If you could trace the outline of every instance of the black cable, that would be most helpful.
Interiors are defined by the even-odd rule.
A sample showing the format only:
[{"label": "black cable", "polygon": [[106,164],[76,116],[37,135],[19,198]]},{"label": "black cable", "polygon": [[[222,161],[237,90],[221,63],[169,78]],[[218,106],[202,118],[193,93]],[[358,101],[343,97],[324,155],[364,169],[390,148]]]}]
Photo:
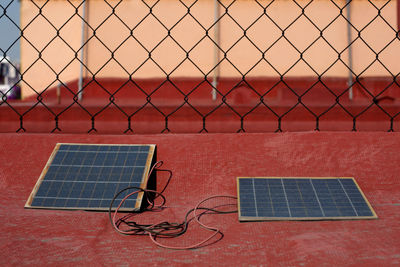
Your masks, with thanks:
[{"label": "black cable", "polygon": [[[226,204],[218,205],[212,208],[198,206],[197,208],[190,209],[186,214],[183,223],[169,222],[165,221],[157,224],[142,224],[129,220],[132,217],[147,211],[153,211],[156,209],[163,209],[166,202],[166,198],[163,194],[170,182],[172,177],[172,171],[164,169],[160,169],[163,163],[161,160],[153,165],[147,177],[149,177],[153,171],[169,172],[169,176],[165,185],[161,191],[151,190],[133,186],[122,189],[113,197],[108,210],[110,223],[117,232],[124,235],[151,235],[154,239],[161,238],[172,238],[180,236],[187,232],[190,222],[197,217],[197,221],[202,216],[206,214],[225,214],[236,213],[238,209],[224,211],[218,209],[223,207],[235,205],[233,204]],[[129,194],[136,195],[142,192],[149,205],[143,209],[137,211],[133,211],[114,222],[113,220],[112,211],[114,203],[119,196],[129,190],[133,190],[137,191]],[[203,212],[190,218],[191,213],[196,210],[202,210]],[[160,205],[155,206],[155,200],[159,198],[163,199]],[[128,229],[120,230],[123,224]],[[236,199],[234,196],[220,196],[225,197]],[[123,202],[118,205],[121,206]]]},{"label": "black cable", "polygon": [[[189,224],[195,217],[189,218],[190,214],[196,209],[192,208],[186,213],[184,221],[182,223],[178,223],[162,222],[158,224],[140,224],[134,221],[129,221],[123,218],[129,218],[133,216],[126,216],[120,219],[115,223],[118,228],[123,224],[126,225],[129,229],[123,231],[131,233],[125,233],[117,232],[124,235],[145,235],[152,234],[155,238],[159,237],[166,238],[177,237],[183,235],[187,231]],[[137,193],[143,192],[148,198],[152,193],[157,195],[150,202],[151,204],[150,209],[148,206],[146,209],[139,211],[133,211],[131,215],[144,213],[142,212],[147,211],[152,211],[154,208],[154,200],[161,196],[163,200],[160,206],[161,208],[166,202],[166,197],[159,192],[151,190],[144,189],[139,187],[128,187],[118,192],[112,199],[108,212],[111,224],[114,226],[112,215],[112,208],[115,201],[119,195],[128,190],[134,189],[138,191]],[[204,210],[205,212],[201,213],[198,217],[208,214],[225,214],[236,213],[237,209],[233,210],[223,211],[216,209],[220,207],[227,206],[229,205],[225,204],[211,208],[203,207],[198,207],[197,210]]]}]

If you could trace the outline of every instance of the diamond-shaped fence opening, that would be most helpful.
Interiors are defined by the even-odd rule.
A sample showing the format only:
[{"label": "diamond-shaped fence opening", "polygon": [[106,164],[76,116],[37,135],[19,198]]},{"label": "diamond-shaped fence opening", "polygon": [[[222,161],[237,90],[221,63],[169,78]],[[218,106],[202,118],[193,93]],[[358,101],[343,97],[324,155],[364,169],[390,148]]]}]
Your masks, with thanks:
[{"label": "diamond-shaped fence opening", "polygon": [[[269,18],[282,30],[287,29],[295,20],[301,16],[302,10],[299,6],[299,2],[305,3],[310,1],[282,1],[282,3],[279,1],[273,1],[266,7],[266,13]],[[282,16],[282,12],[284,12],[285,16]]]},{"label": "diamond-shaped fence opening", "polygon": [[147,16],[134,27],[132,35],[149,51],[151,51],[157,47],[159,43],[163,41],[164,39],[168,37],[168,31],[151,13]]},{"label": "diamond-shaped fence opening", "polygon": [[[211,39],[209,37],[205,37],[190,51],[189,56],[190,59],[196,67],[200,71],[205,74],[211,73],[215,70],[220,69],[219,62],[222,58],[222,53],[220,49],[216,43]],[[214,59],[211,55],[212,55],[215,54]],[[210,55],[206,57],[204,55]]]},{"label": "diamond-shaped fence opening", "polygon": [[248,40],[248,39],[244,38],[239,41],[232,47],[227,54],[227,57],[232,64],[235,65],[238,70],[242,74],[248,73],[255,67],[262,57],[262,52],[253,44]]},{"label": "diamond-shaped fence opening", "polygon": [[[52,25],[57,29],[61,29],[65,26],[63,25],[70,23],[70,21],[76,14],[80,14],[82,10],[79,10],[79,4],[74,5],[72,1],[70,4],[61,2],[59,1],[50,1],[44,5],[38,11],[38,13],[42,14],[45,19]],[[53,10],[56,10],[60,8],[64,8],[62,13],[53,12]],[[34,2],[38,3],[40,2],[36,1]]]},{"label": "diamond-shaped fence opening", "polygon": [[[84,62],[91,74],[96,74],[102,70],[112,59],[111,54],[112,56],[112,52],[110,50],[97,36],[93,35],[94,37],[90,38],[87,43],[86,43],[82,49],[87,51],[87,55],[89,59]],[[81,61],[81,59],[78,54],[78,57]],[[97,53],[94,56],[93,53]]]},{"label": "diamond-shaped fence opening", "polygon": [[234,1],[229,7],[229,9],[227,13],[226,12],[226,16],[230,17],[239,27],[245,29],[249,29],[257,20],[264,12],[263,7],[259,5],[256,1]]},{"label": "diamond-shaped fence opening", "polygon": [[[319,30],[323,30],[325,29],[340,16],[340,10],[341,8],[340,4],[344,4],[345,1],[312,1],[307,7],[304,12],[305,16],[304,17],[312,23]],[[319,15],[323,11],[324,16]]]},{"label": "diamond-shaped fence opening", "polygon": [[[42,59],[38,59],[35,63],[32,64],[29,68],[23,75],[24,79],[30,86],[31,90],[27,91],[25,97],[31,96],[36,99],[41,96],[39,95],[44,92],[50,88],[56,80],[56,73],[46,61]],[[46,72],[45,76],[40,75],[42,71]],[[41,88],[44,90],[37,90],[37,88]]]},{"label": "diamond-shaped fence opening", "polygon": [[37,15],[24,29],[24,38],[33,47],[40,53],[55,39],[57,35],[57,31],[51,23],[42,15]]},{"label": "diamond-shaped fence opening", "polygon": [[[75,59],[75,54],[74,50],[70,47],[60,38],[56,38],[50,43],[48,45],[43,51],[41,56],[46,63],[58,74],[62,74],[63,70]],[[58,54],[62,54],[64,57],[57,57]]]},{"label": "diamond-shaped fence opening", "polygon": [[394,131],[399,129],[400,99],[400,62],[397,58],[400,51],[399,17],[400,7],[399,1],[381,0],[334,1],[302,0],[98,0],[63,0],[57,1],[35,0],[7,0],[0,3],[0,126],[8,131],[63,132],[145,133],[156,132],[250,132],[312,130],[371,130]]},{"label": "diamond-shaped fence opening", "polygon": [[[283,38],[279,38],[267,51],[265,54],[265,58],[277,71],[281,75],[290,71],[296,63],[300,61],[300,54],[293,45]],[[281,54],[285,54],[285,60],[282,60]]]},{"label": "diamond-shaped fence opening", "polygon": [[[186,54],[183,48],[175,41],[171,38],[167,38],[156,47],[152,53],[152,57],[154,61],[160,68],[164,72],[168,75],[172,73],[178,68],[179,68],[186,58]],[[174,53],[169,53],[169,51],[174,51]]]},{"label": "diamond-shaped fence opening", "polygon": [[[120,1],[116,7],[115,6],[115,10],[114,14],[116,14],[121,21],[128,26],[128,28],[132,29],[142,21],[145,17],[149,15],[149,9],[147,5],[142,1]],[[132,10],[134,10],[135,14],[136,15],[132,16]]]},{"label": "diamond-shaped fence opening", "polygon": [[249,27],[246,33],[247,37],[260,49],[264,51],[274,43],[282,35],[282,31],[264,14],[263,14]]},{"label": "diamond-shaped fence opening", "polygon": [[[320,35],[320,30],[308,19],[304,16],[302,16],[297,19],[295,23],[290,26],[285,32],[286,37],[290,43],[295,44],[296,49],[302,52],[311,46],[319,39]],[[298,29],[304,29],[301,31]]]},{"label": "diamond-shaped fence opening", "polygon": [[[114,55],[114,59],[120,63],[130,74],[136,70],[142,67],[143,63],[148,60],[148,51],[136,40],[132,36],[128,36],[120,46],[115,50]],[[131,51],[135,51],[135,61],[126,56],[133,52]]]},{"label": "diamond-shaped fence opening", "polygon": [[317,75],[320,75],[327,71],[331,66],[335,64],[338,57],[338,53],[330,47],[328,43],[322,39],[319,39],[313,43],[304,53],[303,58],[304,62],[309,66],[309,68],[316,72]]},{"label": "diamond-shaped fence opening", "polygon": [[96,37],[109,49],[113,52],[123,45],[125,40],[130,36],[130,29],[116,16],[118,15],[113,14],[106,19],[96,30]]},{"label": "diamond-shaped fence opening", "polygon": [[[193,17],[189,16],[184,16],[179,23],[174,26],[170,33],[171,38],[173,38],[184,50],[188,52],[192,50],[205,36],[205,30],[195,21]],[[187,35],[188,31],[192,34]]]},{"label": "diamond-shaped fence opening", "polygon": [[376,19],[364,29],[361,34],[361,38],[368,44],[375,53],[378,53],[383,50],[386,46],[390,45],[391,41],[396,38],[397,32],[380,17]]},{"label": "diamond-shaped fence opening", "polygon": [[[164,26],[168,29],[172,29],[177,25],[183,22],[184,24],[183,19],[188,15],[187,8],[183,2],[177,1],[172,2],[170,1],[159,1],[152,9],[152,13],[157,20],[158,21]],[[164,10],[169,8],[173,8],[174,12],[164,12],[166,11]]]}]

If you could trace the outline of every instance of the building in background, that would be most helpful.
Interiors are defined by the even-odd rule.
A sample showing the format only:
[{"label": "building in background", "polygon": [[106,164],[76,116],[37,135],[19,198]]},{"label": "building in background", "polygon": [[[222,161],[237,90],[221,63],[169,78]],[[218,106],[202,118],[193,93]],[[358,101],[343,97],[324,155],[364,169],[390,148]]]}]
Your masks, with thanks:
[{"label": "building in background", "polygon": [[[346,1],[329,1],[325,0],[311,1],[273,1],[265,10],[255,1],[242,0],[232,1],[221,1],[227,9],[211,0],[197,1],[189,10],[181,2],[174,0],[162,0],[149,10],[154,1],[146,1],[148,6],[141,1],[134,0],[116,1],[88,0],[84,2],[76,0],[67,1],[21,0],[21,27],[24,31],[21,46],[22,97],[28,98],[46,90],[51,90],[61,83],[77,90],[82,75],[84,84],[94,79],[147,80],[184,79],[201,80],[205,79],[222,84],[230,79],[258,79],[267,83],[281,78],[296,79],[301,83],[308,80],[325,78],[343,83],[356,76],[361,79],[378,79],[387,78],[390,82],[400,71],[400,62],[396,56],[400,53],[400,41],[396,38],[397,22],[397,1],[379,1],[355,0],[346,6]],[[272,1],[258,1],[266,5]],[[184,1],[189,6],[193,1]]]},{"label": "building in background", "polygon": [[19,85],[18,84],[20,79],[19,70],[18,64],[11,62],[10,58],[2,58],[0,61],[0,104],[5,99],[9,100],[14,99],[20,99],[21,94]]}]

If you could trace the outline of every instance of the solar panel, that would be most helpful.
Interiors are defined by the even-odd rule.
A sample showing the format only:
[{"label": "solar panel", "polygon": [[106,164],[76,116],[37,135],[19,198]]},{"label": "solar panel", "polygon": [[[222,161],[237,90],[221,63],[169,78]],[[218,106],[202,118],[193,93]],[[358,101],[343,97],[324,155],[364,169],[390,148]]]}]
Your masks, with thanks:
[{"label": "solar panel", "polygon": [[[97,210],[108,210],[112,199],[122,189],[132,186],[144,188],[148,186],[148,175],[151,165],[155,159],[155,145],[115,145],[93,144],[57,144],[54,149],[35,186],[24,207],[29,208],[62,209]],[[120,210],[138,210],[141,206],[144,194],[140,192],[127,200]],[[114,201],[115,208],[121,199],[133,191],[126,191]]]},{"label": "solar panel", "polygon": [[331,220],[354,219],[373,219],[378,217],[356,182],[353,178],[302,178],[260,177],[239,177],[237,180],[238,196],[239,216],[239,221],[276,220]]}]

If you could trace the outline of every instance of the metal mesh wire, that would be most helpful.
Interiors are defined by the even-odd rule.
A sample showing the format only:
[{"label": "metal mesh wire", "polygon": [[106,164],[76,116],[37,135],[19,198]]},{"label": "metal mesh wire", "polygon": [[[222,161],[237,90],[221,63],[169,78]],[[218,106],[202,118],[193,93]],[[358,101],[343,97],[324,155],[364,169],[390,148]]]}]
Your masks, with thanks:
[{"label": "metal mesh wire", "polygon": [[[0,91],[0,131],[67,132],[90,132],[100,130],[104,132],[268,132],[292,130],[369,130],[392,131],[398,130],[400,107],[399,60],[400,44],[397,1],[338,1],[316,0],[312,1],[210,0],[201,1],[167,0],[101,0],[79,1],[21,0],[21,20],[16,22],[7,12],[15,0],[0,4],[0,27],[15,28],[19,33],[18,37],[0,50],[1,62],[15,68],[19,74],[9,87]],[[8,56],[17,46],[21,46],[21,66],[16,65]],[[22,92],[22,100],[13,99],[12,94],[18,87]]]}]

